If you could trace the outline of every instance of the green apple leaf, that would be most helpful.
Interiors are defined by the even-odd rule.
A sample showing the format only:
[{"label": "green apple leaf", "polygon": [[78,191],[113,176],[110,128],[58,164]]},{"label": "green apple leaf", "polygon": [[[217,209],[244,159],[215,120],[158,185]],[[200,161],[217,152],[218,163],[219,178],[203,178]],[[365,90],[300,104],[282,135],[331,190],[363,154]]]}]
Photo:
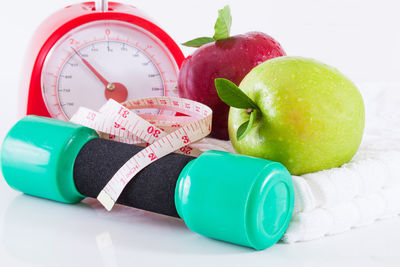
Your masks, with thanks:
[{"label": "green apple leaf", "polygon": [[230,8],[227,4],[224,8],[219,10],[218,13],[218,17],[214,27],[215,32],[213,38],[215,40],[219,40],[229,38],[230,34],[230,30],[232,22],[231,11],[230,13]]},{"label": "green apple leaf", "polygon": [[199,47],[205,44],[210,43],[216,41],[213,38],[209,37],[201,37],[188,41],[184,43],[181,44],[188,47]]},{"label": "green apple leaf", "polygon": [[250,114],[250,119],[242,124],[240,126],[237,131],[236,136],[237,140],[240,141],[248,134],[252,127],[255,119],[257,116],[257,110],[253,110]]},{"label": "green apple leaf", "polygon": [[232,107],[243,109],[253,109],[260,110],[256,103],[252,100],[238,87],[232,82],[226,79],[222,78],[216,78],[215,81],[215,86],[217,90],[218,95],[223,102]]},{"label": "green apple leaf", "polygon": [[211,39],[211,37],[199,37],[181,44],[188,47],[193,47],[197,48],[200,47],[205,44],[213,42],[219,40],[225,39],[230,37],[230,29],[232,24],[232,20],[230,8],[227,4],[223,9],[218,10],[218,17],[216,22],[214,26],[214,35]]}]

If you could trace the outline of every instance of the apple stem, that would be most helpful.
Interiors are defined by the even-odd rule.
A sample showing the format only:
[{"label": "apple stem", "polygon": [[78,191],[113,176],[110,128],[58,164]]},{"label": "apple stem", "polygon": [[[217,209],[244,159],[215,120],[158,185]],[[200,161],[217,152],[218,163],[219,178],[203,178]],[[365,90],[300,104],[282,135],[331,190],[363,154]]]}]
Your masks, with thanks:
[{"label": "apple stem", "polygon": [[246,114],[250,115],[253,111],[253,109],[251,108],[247,108],[249,109],[246,109],[245,113],[246,111]]}]

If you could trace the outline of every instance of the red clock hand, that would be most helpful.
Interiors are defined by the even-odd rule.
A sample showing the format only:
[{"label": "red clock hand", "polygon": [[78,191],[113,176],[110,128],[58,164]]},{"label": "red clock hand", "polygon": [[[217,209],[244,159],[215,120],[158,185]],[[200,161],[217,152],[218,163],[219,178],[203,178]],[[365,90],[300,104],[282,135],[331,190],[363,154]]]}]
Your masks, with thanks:
[{"label": "red clock hand", "polygon": [[108,87],[110,84],[93,66],[78,53],[78,51],[71,47],[75,53],[82,61],[86,66],[104,85],[104,86]]},{"label": "red clock hand", "polygon": [[117,101],[118,102],[122,102],[126,101],[128,92],[127,93],[127,89],[123,84],[119,83],[111,83],[106,80],[88,61],[83,58],[77,50],[72,47],[71,46],[72,49],[75,53],[92,73],[102,82],[105,87],[105,96],[107,100],[111,98]]}]

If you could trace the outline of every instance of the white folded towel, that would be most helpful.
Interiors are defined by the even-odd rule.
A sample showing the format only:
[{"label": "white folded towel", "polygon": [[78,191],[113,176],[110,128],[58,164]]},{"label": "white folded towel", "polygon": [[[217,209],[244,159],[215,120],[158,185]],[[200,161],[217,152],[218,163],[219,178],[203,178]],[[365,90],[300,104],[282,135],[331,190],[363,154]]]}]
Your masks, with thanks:
[{"label": "white folded towel", "polygon": [[[374,159],[364,157],[366,152],[360,148],[358,155],[348,164],[343,165],[342,167],[304,175],[300,177],[293,176],[295,192],[295,208],[291,222],[282,240],[288,243],[309,240],[346,231],[352,228],[367,225],[379,219],[389,218],[400,214],[400,170],[396,172],[400,163],[400,152],[392,153],[389,161],[385,151],[381,151],[381,156],[375,155]],[[398,163],[393,164],[396,158]]]},{"label": "white folded towel", "polygon": [[[295,205],[292,219],[282,241],[288,243],[311,240],[325,236],[337,234],[354,228],[367,225],[377,220],[389,218],[400,215],[400,107],[400,85],[381,87],[383,86],[364,86],[362,91],[366,106],[366,128],[363,141],[358,152],[352,161],[338,168],[293,177],[295,193]],[[234,152],[230,142],[206,138],[197,146],[203,150],[215,149]]]}]

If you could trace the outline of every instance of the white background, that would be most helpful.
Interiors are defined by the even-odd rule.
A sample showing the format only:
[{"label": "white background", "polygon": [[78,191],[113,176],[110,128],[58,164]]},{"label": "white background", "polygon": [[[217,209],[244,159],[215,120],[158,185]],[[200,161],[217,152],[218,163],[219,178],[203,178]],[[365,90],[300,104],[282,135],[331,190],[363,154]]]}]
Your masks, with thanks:
[{"label": "white background", "polygon": [[[354,230],[349,233],[306,243],[290,245],[279,244],[265,251],[259,252],[203,238],[188,231],[181,221],[130,209],[110,214],[98,210],[94,212],[85,205],[69,206],[20,195],[8,188],[4,181],[0,178],[0,266],[122,266],[171,265],[176,266],[209,265],[225,265],[296,266],[400,266],[399,246],[400,241],[399,220],[379,222],[367,228]],[[266,32],[278,40],[289,55],[312,57],[338,68],[359,85],[361,92],[364,84],[400,84],[400,2],[396,0],[367,1],[363,0],[298,0],[232,1],[224,0],[180,1],[175,0],[163,1],[137,0],[128,2],[140,8],[153,18],[179,43],[201,36],[212,36],[214,23],[219,9],[228,3],[231,7],[233,19],[232,35],[255,30]],[[24,55],[29,48],[28,43],[35,29],[43,19],[59,8],[79,1],[55,0],[0,0],[0,141],[16,119],[18,97],[17,92]],[[185,55],[191,54],[192,49],[183,47]]]},{"label": "white background", "polygon": [[[396,0],[260,0],[215,0],[187,1],[170,0],[166,1],[137,0],[127,1],[122,2],[133,4],[145,12],[179,43],[201,36],[212,36],[214,23],[217,16],[217,10],[227,4],[231,6],[233,21],[231,33],[233,35],[250,31],[262,31],[272,36],[281,43],[288,55],[311,57],[338,68],[362,88],[363,83],[400,83],[400,2]],[[25,53],[29,49],[28,44],[33,32],[42,21],[53,12],[69,4],[80,2],[75,0],[0,0],[0,99],[7,99],[7,106],[1,105],[1,140],[6,127],[14,118],[8,119],[3,116],[5,110],[16,109],[17,97],[16,93],[20,79],[19,77]],[[186,56],[192,52],[192,48],[182,48]],[[7,114],[12,117],[15,113],[11,110]]]}]

